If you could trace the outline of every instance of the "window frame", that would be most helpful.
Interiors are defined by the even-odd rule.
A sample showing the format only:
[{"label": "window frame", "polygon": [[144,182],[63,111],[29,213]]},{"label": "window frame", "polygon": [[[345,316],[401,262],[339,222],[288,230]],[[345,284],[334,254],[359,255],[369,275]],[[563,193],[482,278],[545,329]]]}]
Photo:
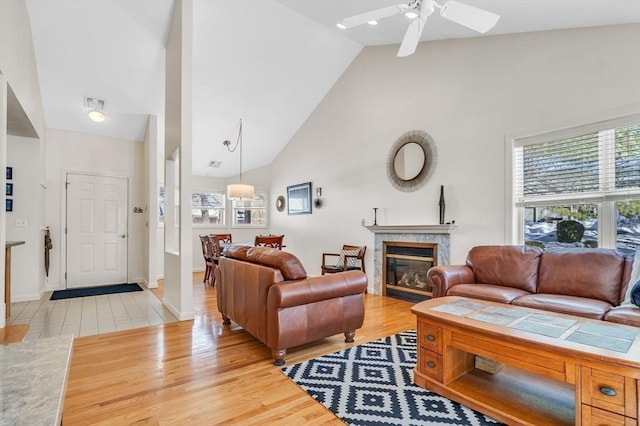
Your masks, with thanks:
[{"label": "window frame", "polygon": [[[192,202],[191,209],[192,213],[191,215],[193,228],[211,228],[215,229],[222,228],[224,229],[227,228],[227,219],[228,215],[227,200],[226,193],[224,189],[217,190],[205,189],[198,189],[194,188],[192,191]],[[193,205],[193,194],[211,194],[222,195],[224,199],[222,207],[216,210],[222,210],[223,219],[221,223],[197,223],[193,221],[193,210],[196,210]]]},{"label": "window frame", "polygon": [[[239,229],[247,229],[251,228],[256,229],[265,229],[269,227],[269,213],[268,192],[264,190],[255,189],[254,194],[262,194],[264,198],[265,224],[248,224],[236,223],[236,203],[240,200],[229,200],[229,221],[230,219],[229,227]],[[241,201],[245,202],[248,200],[243,200]]]},{"label": "window frame", "polygon": [[[616,202],[621,201],[640,200],[640,188],[628,189],[616,189],[614,175],[604,176],[609,182],[604,183],[604,189],[584,194],[558,194],[530,197],[525,201],[518,200],[518,161],[523,161],[516,152],[516,148],[527,145],[537,144],[574,137],[596,132],[604,132],[623,127],[631,126],[640,124],[640,112],[603,120],[596,120],[591,123],[568,127],[553,131],[517,137],[507,137],[505,147],[506,170],[510,171],[507,175],[505,181],[505,207],[507,218],[505,231],[507,240],[522,246],[525,242],[525,207],[555,206],[565,204],[593,204],[597,205],[598,235],[598,247],[617,249],[617,221]],[[615,157],[615,137],[609,138],[599,159],[599,165],[611,152]],[[603,178],[603,170],[599,170],[600,178]],[[604,139],[600,136],[600,143]]]}]

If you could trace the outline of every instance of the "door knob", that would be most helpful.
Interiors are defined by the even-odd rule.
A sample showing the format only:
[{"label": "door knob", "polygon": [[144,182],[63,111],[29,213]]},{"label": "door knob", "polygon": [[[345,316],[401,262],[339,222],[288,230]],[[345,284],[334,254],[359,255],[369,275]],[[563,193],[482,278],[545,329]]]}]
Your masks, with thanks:
[{"label": "door knob", "polygon": [[120,236],[119,234],[119,238],[126,238],[126,235],[125,234],[121,234]]}]

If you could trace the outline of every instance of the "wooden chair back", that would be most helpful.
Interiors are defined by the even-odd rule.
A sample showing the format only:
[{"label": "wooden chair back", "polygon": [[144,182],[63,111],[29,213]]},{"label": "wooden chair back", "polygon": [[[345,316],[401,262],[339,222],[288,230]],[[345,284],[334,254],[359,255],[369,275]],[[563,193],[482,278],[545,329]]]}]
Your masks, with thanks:
[{"label": "wooden chair back", "polygon": [[210,235],[206,238],[208,239],[210,254],[213,261],[217,264],[217,260],[218,261],[221,254],[220,242],[219,238],[215,235]]},{"label": "wooden chair back", "polygon": [[219,242],[221,243],[230,244],[232,243],[232,235],[229,233],[225,233],[227,234],[209,234],[217,237]]},{"label": "wooden chair back", "polygon": [[265,246],[274,248],[282,250],[283,245],[283,241],[284,235],[259,235],[255,237],[254,246]]},{"label": "wooden chair back", "polygon": [[[366,250],[366,246],[345,245],[342,248],[342,253],[323,253],[321,269],[323,275],[326,273],[332,273],[349,270],[359,269],[366,273],[365,268],[365,261],[364,261]],[[357,250],[357,255],[345,255],[341,265],[331,264],[328,263],[327,259],[331,259],[336,260],[336,257],[342,257],[345,251],[354,252]],[[354,259],[354,257],[359,265],[349,267],[349,259]]]},{"label": "wooden chair back", "polygon": [[209,236],[205,235],[199,235],[201,242],[203,256],[205,263],[205,273],[203,282],[210,282],[211,285],[214,285],[214,270],[216,266],[218,257],[215,256],[214,247],[211,241]]}]

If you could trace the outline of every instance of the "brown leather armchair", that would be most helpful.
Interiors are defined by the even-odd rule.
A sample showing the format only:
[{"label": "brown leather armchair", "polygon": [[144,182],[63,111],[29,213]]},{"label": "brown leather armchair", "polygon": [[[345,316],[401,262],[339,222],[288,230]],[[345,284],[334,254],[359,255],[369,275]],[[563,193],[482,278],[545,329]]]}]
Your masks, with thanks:
[{"label": "brown leather armchair", "polygon": [[287,349],[338,334],[343,333],[347,342],[354,342],[355,330],[362,326],[364,319],[364,296],[367,286],[367,276],[361,271],[349,271],[324,276],[308,277],[304,268],[297,257],[290,253],[269,247],[230,246],[225,251],[216,270],[217,303],[225,325],[232,320],[270,348],[276,365],[283,365]]}]

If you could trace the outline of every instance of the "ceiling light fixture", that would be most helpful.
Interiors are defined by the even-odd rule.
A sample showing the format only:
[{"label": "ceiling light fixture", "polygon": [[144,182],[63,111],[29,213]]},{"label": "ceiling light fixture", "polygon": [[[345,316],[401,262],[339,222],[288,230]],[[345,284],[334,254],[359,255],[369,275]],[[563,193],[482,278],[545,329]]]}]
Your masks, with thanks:
[{"label": "ceiling light fixture", "polygon": [[340,29],[346,29],[346,26],[341,23],[337,23],[336,26]]},{"label": "ceiling light fixture", "polygon": [[405,13],[405,16],[410,19],[414,19],[418,17],[418,14],[412,11],[409,11]]},{"label": "ceiling light fixture", "polygon": [[231,184],[227,186],[227,198],[232,200],[253,199],[254,195],[254,188],[252,185],[242,184],[242,155],[243,157],[242,148],[242,119],[240,119],[240,125],[237,140],[233,148],[230,148],[231,142],[227,139],[223,143],[230,152],[235,152],[239,145],[240,148],[240,167],[239,184]]},{"label": "ceiling light fixture", "polygon": [[376,20],[372,20],[367,22],[368,24],[373,26],[378,25],[378,22]]},{"label": "ceiling light fixture", "polygon": [[105,105],[105,101],[94,97],[85,96],[84,101],[84,106],[89,110],[87,114],[88,114],[89,119],[95,122],[103,122],[106,118],[106,114],[104,113]]},{"label": "ceiling light fixture", "polygon": [[106,115],[101,111],[95,109],[88,111],[88,115],[89,119],[95,122],[102,122],[106,119]]}]

